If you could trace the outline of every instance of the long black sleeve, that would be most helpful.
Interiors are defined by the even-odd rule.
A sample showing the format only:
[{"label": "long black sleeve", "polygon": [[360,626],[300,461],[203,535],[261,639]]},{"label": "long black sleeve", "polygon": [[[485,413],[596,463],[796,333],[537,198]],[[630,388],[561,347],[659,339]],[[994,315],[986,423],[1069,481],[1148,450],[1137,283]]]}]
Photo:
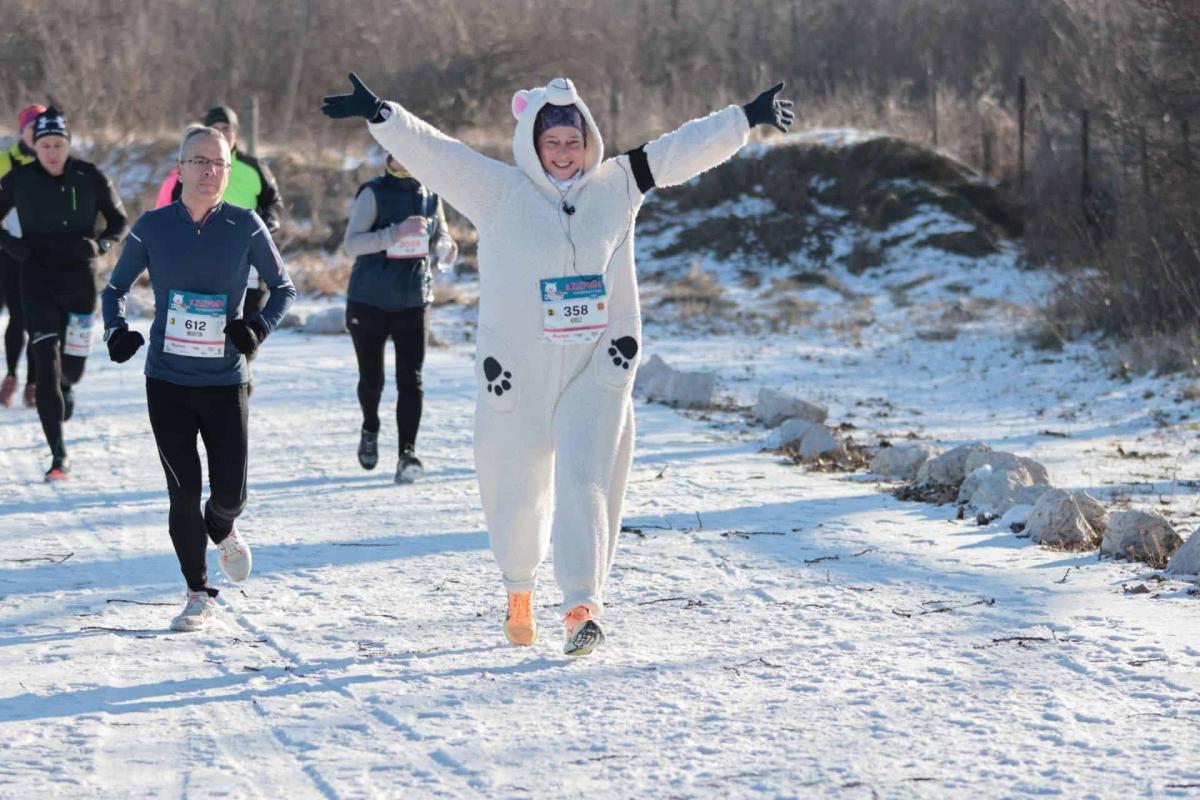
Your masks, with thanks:
[{"label": "long black sleeve", "polygon": [[[28,257],[28,247],[19,239],[7,231],[4,227],[0,225],[0,247],[19,262]],[[10,172],[0,179],[0,219],[6,217],[14,205],[15,201],[13,194],[13,183]]]},{"label": "long black sleeve", "polygon": [[262,186],[257,203],[257,212],[264,223],[269,233],[276,233],[281,225],[283,209],[283,204],[276,180],[266,164],[259,160],[255,160],[255,166],[259,173]]},{"label": "long black sleeve", "polygon": [[110,242],[110,248],[115,246],[121,242],[127,233],[129,222],[123,204],[112,183],[100,170],[96,170],[96,198],[98,211],[105,217],[106,227],[97,237],[100,242],[106,241]]}]

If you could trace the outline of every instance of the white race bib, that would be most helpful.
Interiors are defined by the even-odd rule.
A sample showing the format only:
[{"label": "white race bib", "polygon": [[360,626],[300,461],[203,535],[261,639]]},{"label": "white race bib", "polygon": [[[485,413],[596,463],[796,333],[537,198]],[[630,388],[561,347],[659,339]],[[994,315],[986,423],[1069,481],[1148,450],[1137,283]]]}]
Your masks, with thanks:
[{"label": "white race bib", "polygon": [[389,259],[408,259],[425,257],[428,253],[428,235],[416,235],[402,238],[399,242],[387,248],[386,254]]},{"label": "white race bib", "polygon": [[206,295],[172,290],[167,293],[168,301],[167,321],[163,347],[164,352],[185,356],[215,358],[225,356],[226,295]]},{"label": "white race bib", "polygon": [[608,307],[607,296],[602,275],[586,275],[540,280],[542,304],[543,330],[544,339],[552,343],[562,345],[595,342],[608,325]]},{"label": "white race bib", "polygon": [[81,314],[69,313],[64,345],[62,351],[64,355],[87,357],[90,353],[94,336],[95,314]]}]

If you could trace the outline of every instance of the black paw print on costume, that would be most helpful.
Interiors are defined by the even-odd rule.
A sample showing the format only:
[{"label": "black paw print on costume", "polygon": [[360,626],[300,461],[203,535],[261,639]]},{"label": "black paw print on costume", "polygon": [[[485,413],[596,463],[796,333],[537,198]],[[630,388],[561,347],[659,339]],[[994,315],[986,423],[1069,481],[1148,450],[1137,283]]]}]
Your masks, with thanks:
[{"label": "black paw print on costume", "polygon": [[510,381],[512,377],[511,372],[505,370],[495,358],[488,356],[483,363],[483,369],[485,377],[488,382],[487,389],[490,393],[494,393],[497,397],[502,396],[504,392],[512,388]]},{"label": "black paw print on costume", "polygon": [[625,336],[615,340],[611,340],[611,345],[608,349],[608,353],[612,358],[614,365],[622,367],[624,369],[628,369],[631,362],[637,354],[639,348],[636,339],[629,336]]}]

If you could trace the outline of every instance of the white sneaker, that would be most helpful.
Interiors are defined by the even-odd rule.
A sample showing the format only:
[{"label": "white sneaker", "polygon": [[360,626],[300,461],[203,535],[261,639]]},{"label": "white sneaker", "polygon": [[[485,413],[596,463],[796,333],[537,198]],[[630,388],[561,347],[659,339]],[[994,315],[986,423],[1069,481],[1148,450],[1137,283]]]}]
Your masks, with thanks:
[{"label": "white sneaker", "polygon": [[203,591],[197,593],[187,591],[187,602],[183,611],[172,620],[170,627],[171,631],[184,632],[194,632],[204,629],[214,618],[216,608],[214,599]]},{"label": "white sneaker", "polygon": [[252,558],[249,546],[240,540],[235,527],[226,538],[216,546],[219,552],[218,562],[222,571],[231,582],[236,584],[245,580],[250,574],[252,566]]}]

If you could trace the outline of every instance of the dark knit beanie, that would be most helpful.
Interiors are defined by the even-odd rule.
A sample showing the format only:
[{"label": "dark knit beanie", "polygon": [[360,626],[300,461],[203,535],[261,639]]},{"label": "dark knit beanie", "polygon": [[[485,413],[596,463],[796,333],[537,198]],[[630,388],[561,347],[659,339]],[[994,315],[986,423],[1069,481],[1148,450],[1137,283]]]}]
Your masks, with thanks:
[{"label": "dark knit beanie", "polygon": [[57,108],[52,105],[37,116],[34,122],[34,131],[33,138],[35,142],[46,136],[60,136],[70,140],[70,135],[65,118]]},{"label": "dark knit beanie", "polygon": [[219,105],[208,110],[203,119],[204,126],[211,126],[217,123],[226,123],[236,130],[238,127],[238,116],[229,106]]}]

